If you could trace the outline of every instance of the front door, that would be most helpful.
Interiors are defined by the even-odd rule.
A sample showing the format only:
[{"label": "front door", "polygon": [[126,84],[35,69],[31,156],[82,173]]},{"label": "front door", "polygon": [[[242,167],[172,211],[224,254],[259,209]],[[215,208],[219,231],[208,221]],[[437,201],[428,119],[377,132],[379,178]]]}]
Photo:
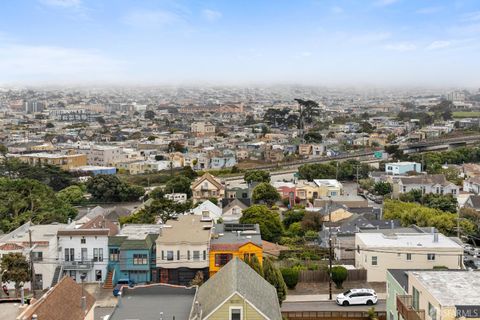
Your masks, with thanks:
[{"label": "front door", "polygon": [[160,269],[160,283],[168,283],[168,269]]},{"label": "front door", "polygon": [[81,248],[81,260],[83,261],[87,261],[88,259],[88,249],[86,248]]},{"label": "front door", "polygon": [[96,270],[95,273],[95,281],[100,282],[102,281],[102,270]]}]

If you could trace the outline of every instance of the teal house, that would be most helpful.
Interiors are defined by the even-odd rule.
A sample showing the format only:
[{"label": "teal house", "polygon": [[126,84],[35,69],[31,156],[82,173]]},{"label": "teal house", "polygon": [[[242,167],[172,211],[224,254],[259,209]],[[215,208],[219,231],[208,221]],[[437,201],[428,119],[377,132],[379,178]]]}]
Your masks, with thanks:
[{"label": "teal house", "polygon": [[408,294],[408,271],[411,270],[401,269],[388,269],[387,272],[386,282],[387,284],[387,289],[386,310],[387,320],[404,320],[397,311],[397,296],[403,296]]},{"label": "teal house", "polygon": [[118,235],[109,237],[108,243],[109,253],[109,261],[108,268],[109,272],[107,278],[106,285],[115,286],[119,280],[125,281],[126,280],[131,281],[136,284],[141,283],[147,283],[156,278],[156,247],[155,242],[161,231],[161,225],[125,225]]}]

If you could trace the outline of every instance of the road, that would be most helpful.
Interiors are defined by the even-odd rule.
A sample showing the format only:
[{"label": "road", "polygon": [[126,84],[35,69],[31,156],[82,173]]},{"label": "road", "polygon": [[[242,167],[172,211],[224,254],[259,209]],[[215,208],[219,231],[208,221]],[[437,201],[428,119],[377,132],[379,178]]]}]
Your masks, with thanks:
[{"label": "road", "polygon": [[[368,311],[372,306],[363,305],[351,306],[346,307],[337,305],[334,301],[325,301],[303,302],[290,302],[286,301],[282,303],[282,312],[310,311]],[[373,306],[376,311],[386,311],[386,300],[378,300],[377,304]]]}]

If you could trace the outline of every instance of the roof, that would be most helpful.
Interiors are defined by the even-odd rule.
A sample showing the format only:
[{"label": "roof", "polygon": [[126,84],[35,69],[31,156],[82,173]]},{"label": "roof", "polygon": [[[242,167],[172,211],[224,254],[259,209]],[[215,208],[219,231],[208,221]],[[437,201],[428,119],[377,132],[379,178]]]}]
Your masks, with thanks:
[{"label": "roof", "polygon": [[177,220],[168,220],[156,241],[159,244],[170,244],[187,242],[191,244],[196,243],[201,244],[205,244],[209,242],[212,223],[211,221],[202,221],[202,216],[196,215],[180,215]]},{"label": "roof", "polygon": [[472,208],[479,209],[480,209],[480,195],[470,195],[468,199],[471,204]]},{"label": "roof", "polygon": [[[38,319],[59,320],[69,319],[70,320],[83,320],[85,317],[85,312],[81,309],[82,286],[76,283],[71,277],[65,276],[52,288],[39,299],[25,309],[17,319],[20,320],[30,320],[33,314],[37,315]],[[87,311],[91,309],[95,303],[95,299],[92,295],[85,291]]]},{"label": "roof", "polygon": [[196,287],[189,288],[177,286],[173,286],[162,284],[153,284],[155,285],[136,286],[133,288],[124,287],[122,293],[121,304],[118,304],[108,320],[125,320],[130,319],[141,320],[160,319],[160,313],[163,313],[163,319],[187,319],[191,311],[196,292]]},{"label": "roof", "polygon": [[209,200],[206,200],[200,204],[192,210],[195,214],[202,214],[202,211],[208,211],[212,213],[214,215],[218,217],[220,217],[222,213],[222,209],[213,203]]},{"label": "roof", "polygon": [[402,177],[399,179],[403,185],[413,184],[418,185],[434,185],[438,184],[444,186],[446,186],[452,184],[452,183],[447,180],[443,174],[435,174],[431,175],[420,175],[416,176]]},{"label": "roof", "polygon": [[193,183],[191,188],[193,189],[195,188],[201,183],[205,180],[207,180],[214,185],[219,189],[223,189],[224,187],[215,177],[210,174],[211,173],[206,172],[204,175],[198,178]]},{"label": "roof", "polygon": [[252,225],[250,230],[241,231],[243,224],[232,224],[225,223],[221,224],[214,224],[214,236],[211,240],[211,250],[214,250],[214,248],[220,248],[220,244],[221,245],[226,248],[225,245],[229,248],[235,249],[240,247],[249,242],[262,247],[262,241],[261,236],[260,229],[258,224]]},{"label": "roof", "polygon": [[278,257],[279,256],[281,251],[285,250],[289,250],[289,247],[270,242],[263,240],[262,241],[263,253],[269,255]]},{"label": "roof", "polygon": [[406,292],[404,293],[408,292],[408,271],[410,270],[400,269],[388,269],[387,272],[389,272],[391,275],[396,281],[403,289]]},{"label": "roof", "polygon": [[480,288],[480,272],[466,271],[410,271],[409,275],[416,278],[443,307],[458,305],[478,305],[480,300],[480,291],[477,289]]},{"label": "roof", "polygon": [[3,237],[2,241],[6,242],[25,243],[29,243],[29,235],[28,231],[31,229],[32,241],[36,243],[44,243],[48,245],[48,242],[52,239],[56,239],[58,229],[66,228],[68,225],[64,224],[53,223],[45,225],[33,225],[28,223],[21,226]]},{"label": "roof", "polygon": [[91,229],[100,228],[105,229],[105,227],[108,231],[108,235],[111,236],[116,234],[120,231],[119,230],[118,226],[110,220],[103,216],[97,216],[97,217],[89,221],[80,227],[80,229]]},{"label": "roof", "polygon": [[227,211],[236,206],[239,206],[242,210],[248,208],[248,205],[243,201],[241,200],[248,200],[248,202],[251,200],[247,199],[242,199],[234,198],[232,201],[228,202],[226,202],[222,209],[223,213]]},{"label": "roof", "polygon": [[459,250],[463,251],[462,247],[447,237],[442,234],[438,234],[438,241],[434,243],[434,238],[433,234],[402,234],[398,233],[394,234],[386,235],[382,233],[357,233],[355,238],[362,241],[366,247],[393,248],[401,248],[420,249],[425,248],[446,249]]},{"label": "roof", "polygon": [[[241,296],[269,319],[274,320],[282,320],[277,294],[275,288],[256,272],[245,263],[238,258],[234,258],[222,268],[211,278],[198,289],[197,297],[196,301],[199,302],[203,318],[207,317],[213,311],[232,295],[236,293]],[[190,319],[195,318],[192,313]]]},{"label": "roof", "polygon": [[66,229],[58,230],[57,235],[60,236],[72,236],[76,235],[81,236],[85,235],[86,236],[92,235],[93,236],[108,236],[109,234],[109,230],[107,229],[84,229],[78,228],[80,229]]}]

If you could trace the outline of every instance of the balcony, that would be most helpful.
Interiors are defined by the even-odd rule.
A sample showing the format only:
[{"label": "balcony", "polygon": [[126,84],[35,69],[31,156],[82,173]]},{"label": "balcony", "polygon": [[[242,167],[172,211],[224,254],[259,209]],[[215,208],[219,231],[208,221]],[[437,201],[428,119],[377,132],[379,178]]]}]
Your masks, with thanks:
[{"label": "balcony", "polygon": [[397,310],[404,320],[425,320],[425,310],[415,310],[413,306],[413,297],[410,295],[399,295],[396,300],[397,304]]},{"label": "balcony", "polygon": [[82,260],[78,261],[64,261],[62,262],[63,270],[89,270],[93,268],[94,261],[92,260]]}]

